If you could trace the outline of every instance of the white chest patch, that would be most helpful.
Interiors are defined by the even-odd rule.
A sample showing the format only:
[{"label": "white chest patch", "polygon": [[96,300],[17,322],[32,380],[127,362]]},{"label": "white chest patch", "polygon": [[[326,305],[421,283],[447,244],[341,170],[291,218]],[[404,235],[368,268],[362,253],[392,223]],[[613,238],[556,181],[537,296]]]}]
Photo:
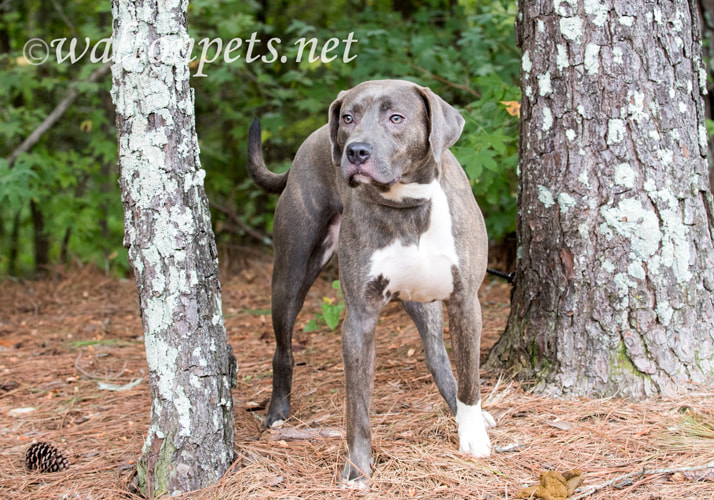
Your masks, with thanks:
[{"label": "white chest patch", "polygon": [[374,279],[381,275],[389,281],[385,293],[393,294],[399,292],[399,299],[421,302],[428,302],[448,299],[453,289],[452,266],[458,266],[458,257],[456,252],[447,197],[438,181],[434,180],[429,184],[421,184],[410,187],[403,187],[404,192],[397,195],[400,199],[405,196],[412,197],[417,193],[431,200],[431,209],[428,229],[420,236],[417,244],[404,245],[401,241],[396,241],[374,252],[371,258],[369,278]]}]

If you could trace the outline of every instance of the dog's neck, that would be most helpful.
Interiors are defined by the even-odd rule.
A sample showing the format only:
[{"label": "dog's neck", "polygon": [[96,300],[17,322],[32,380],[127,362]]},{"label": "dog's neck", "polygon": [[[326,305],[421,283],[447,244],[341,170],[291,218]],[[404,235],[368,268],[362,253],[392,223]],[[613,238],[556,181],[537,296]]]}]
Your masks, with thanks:
[{"label": "dog's neck", "polygon": [[413,208],[422,206],[430,202],[436,190],[439,189],[440,169],[436,168],[418,168],[416,172],[402,178],[395,184],[391,186],[368,184],[361,186],[363,192],[370,202],[393,208]]},{"label": "dog's neck", "polygon": [[434,191],[438,189],[439,181],[435,178],[429,183],[425,184],[413,182],[411,183],[404,183],[400,182],[387,189],[383,189],[371,184],[365,184],[358,187],[362,194],[372,203],[393,208],[413,208],[423,206],[431,201]]}]

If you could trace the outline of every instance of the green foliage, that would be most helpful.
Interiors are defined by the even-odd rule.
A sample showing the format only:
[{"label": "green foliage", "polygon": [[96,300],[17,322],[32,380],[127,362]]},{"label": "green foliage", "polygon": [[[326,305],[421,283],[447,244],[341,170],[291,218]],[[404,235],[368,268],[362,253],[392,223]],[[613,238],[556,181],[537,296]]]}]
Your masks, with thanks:
[{"label": "green foliage", "polygon": [[0,159],[0,205],[11,211],[17,211],[27,202],[32,198],[33,192],[31,188],[31,183],[37,181],[37,173],[25,162],[17,162],[12,170],[5,159]]},{"label": "green foliage", "polygon": [[[515,229],[518,118],[509,114],[501,101],[520,101],[518,82],[520,55],[513,41],[513,28],[516,12],[515,3],[496,1],[465,3],[452,13],[436,8],[417,10],[409,20],[383,7],[373,5],[362,12],[349,12],[349,1],[347,15],[331,18],[327,7],[321,21],[309,21],[316,17],[302,12],[288,21],[275,11],[271,26],[250,25],[248,32],[257,31],[289,41],[311,36],[323,41],[333,37],[344,39],[354,31],[356,59],[351,64],[336,60],[330,63],[292,62],[298,48],[287,45],[288,63],[246,65],[240,60],[235,64],[212,67],[208,78],[196,80],[199,107],[199,134],[201,138],[204,165],[211,166],[209,197],[224,198],[241,208],[240,215],[246,223],[269,232],[272,228],[272,213],[276,197],[257,192],[242,168],[247,128],[254,114],[261,116],[267,163],[279,171],[286,169],[299,144],[313,131],[325,123],[329,104],[339,91],[364,80],[380,78],[405,78],[430,87],[461,110],[467,122],[461,139],[453,149],[469,176],[476,196],[484,212],[490,237],[497,241]],[[209,11],[217,16],[205,26],[195,26],[197,38],[210,36],[222,16],[221,9],[205,6],[202,11],[204,17]],[[218,94],[223,95],[218,116],[203,109]],[[217,119],[227,120],[227,126],[206,128],[207,120],[214,124]],[[226,129],[235,141],[227,143]],[[223,77],[223,72],[233,73],[233,78]]]},{"label": "green foliage", "polygon": [[311,332],[317,330],[321,324],[325,324],[330,330],[335,330],[339,324],[342,312],[345,308],[345,303],[341,299],[342,295],[340,289],[340,282],[337,280],[332,282],[332,288],[336,290],[340,300],[328,297],[324,297],[321,306],[322,314],[318,313],[315,315],[315,319],[309,321],[303,329],[306,332]]},{"label": "green foliage", "polygon": [[[464,167],[485,215],[490,238],[497,240],[515,228],[515,206],[518,118],[510,115],[502,102],[519,101],[519,53],[512,38],[516,3],[503,0],[461,0],[457,6],[448,7],[451,2],[433,0],[405,15],[392,11],[392,2],[344,0],[306,6],[300,3],[193,0],[189,5],[189,32],[196,41],[194,56],[201,56],[203,39],[222,39],[224,47],[233,38],[249,39],[253,31],[262,42],[255,50],[264,55],[268,38],[278,37],[287,61],[246,63],[244,49],[237,52],[243,56],[230,64],[220,59],[202,68],[207,77],[195,77],[197,126],[208,196],[213,203],[235,213],[246,225],[265,233],[272,232],[272,215],[277,197],[262,193],[248,177],[245,168],[247,130],[254,115],[261,117],[266,161],[273,170],[287,170],[298,146],[311,132],[326,123],[328,107],[339,91],[371,78],[405,78],[429,87],[461,110],[467,122],[462,137],[453,150]],[[116,132],[110,95],[111,77],[94,84],[80,83],[96,68],[86,58],[72,65],[48,62],[37,67],[22,62],[22,47],[28,39],[78,38],[80,50],[87,36],[94,43],[111,34],[109,3],[80,0],[59,4],[30,0],[0,14],[0,158],[7,158],[74,87],[83,92],[63,117],[29,152],[21,155],[11,167],[0,159],[0,275],[14,266],[18,275],[32,271],[33,221],[29,207],[31,200],[41,210],[51,246],[51,260],[56,263],[63,251],[74,261],[89,262],[121,274],[128,269],[125,250],[122,246],[123,217],[116,171]],[[346,64],[340,57],[328,63],[297,61],[297,39],[316,37],[321,45],[332,37],[345,40],[351,31],[355,40],[350,52],[358,58]],[[222,211],[212,213],[218,244],[256,243]],[[13,246],[20,251],[15,263],[8,262]],[[333,53],[341,55],[345,45],[343,41]],[[197,60],[190,67],[196,72]]]},{"label": "green foliage", "polygon": [[710,137],[714,134],[714,120],[708,119],[706,119],[705,124],[707,132],[707,136]]},{"label": "green foliage", "polygon": [[[0,158],[7,158],[43,121],[61,101],[71,88],[77,88],[81,95],[60,119],[29,152],[21,154],[12,165],[0,159],[0,275],[9,271],[25,275],[33,270],[33,244],[35,225],[29,206],[33,202],[44,222],[44,234],[50,242],[50,262],[58,262],[62,253],[69,259],[123,272],[128,269],[125,251],[122,247],[123,217],[116,181],[116,133],[114,127],[113,107],[109,93],[111,79],[96,83],[82,83],[97,66],[86,61],[58,64],[50,59],[43,65],[30,65],[23,56],[23,46],[28,39],[38,37],[50,43],[53,39],[78,37],[78,49],[84,50],[84,36],[96,41],[110,34],[111,16],[106,8],[98,8],[96,1],[78,0],[55,7],[49,2],[31,1],[18,3],[14,11],[4,10],[0,16]],[[17,260],[11,263],[12,248],[17,248]]]}]

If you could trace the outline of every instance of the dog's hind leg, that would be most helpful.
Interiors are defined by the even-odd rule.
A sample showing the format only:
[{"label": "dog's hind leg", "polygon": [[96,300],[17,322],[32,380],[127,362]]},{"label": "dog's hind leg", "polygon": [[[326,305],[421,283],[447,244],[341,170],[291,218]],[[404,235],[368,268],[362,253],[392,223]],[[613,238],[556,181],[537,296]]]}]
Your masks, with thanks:
[{"label": "dog's hind leg", "polygon": [[294,362],[292,348],[292,337],[295,321],[310,287],[337,247],[337,239],[341,217],[341,209],[329,203],[311,205],[323,208],[317,211],[313,211],[305,207],[295,199],[299,196],[291,196],[292,191],[285,191],[276,208],[274,223],[274,264],[272,282],[272,319],[276,342],[276,347],[273,359],[273,379],[271,400],[265,423],[266,427],[287,419],[290,412],[290,398]]},{"label": "dog's hind leg", "polygon": [[405,310],[415,324],[422,340],[426,358],[426,363],[440,392],[446,401],[455,416],[457,411],[457,404],[456,399],[457,385],[451,367],[449,357],[445,348],[443,338],[443,320],[442,303],[438,301],[427,303],[404,301],[402,303]]}]

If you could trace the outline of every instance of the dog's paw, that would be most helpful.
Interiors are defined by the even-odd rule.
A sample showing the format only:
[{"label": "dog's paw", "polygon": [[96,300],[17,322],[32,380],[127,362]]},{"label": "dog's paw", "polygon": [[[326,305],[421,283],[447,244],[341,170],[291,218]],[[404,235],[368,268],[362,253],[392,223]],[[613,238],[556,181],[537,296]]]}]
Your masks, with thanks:
[{"label": "dog's paw", "polygon": [[487,411],[482,409],[482,414],[487,428],[493,428],[497,427],[497,424],[493,416]]},{"label": "dog's paw", "polygon": [[343,490],[362,491],[370,489],[370,480],[366,478],[362,477],[363,478],[352,479],[350,480],[342,479],[339,487]]},{"label": "dog's paw", "polygon": [[[373,458],[371,454],[359,461],[356,457],[348,458],[340,474],[340,484],[342,489],[355,490],[362,490],[369,489],[371,485],[371,480],[369,476],[373,463]],[[362,464],[359,466],[355,464]]]},{"label": "dog's paw", "polygon": [[350,490],[366,490],[370,488],[370,481],[369,477],[365,476],[362,471],[349,462],[345,464],[340,477],[340,485],[341,489]]},{"label": "dog's paw", "polygon": [[458,425],[459,445],[459,450],[476,458],[484,458],[490,456],[491,452],[491,445],[486,428],[490,426],[495,426],[495,422],[491,415],[486,412],[482,411],[480,401],[475,405],[466,405],[457,400],[457,410],[456,421]]},{"label": "dog's paw", "polygon": [[269,428],[274,429],[279,429],[283,427],[285,423],[285,420],[281,419],[279,419],[274,421],[270,424]]}]

